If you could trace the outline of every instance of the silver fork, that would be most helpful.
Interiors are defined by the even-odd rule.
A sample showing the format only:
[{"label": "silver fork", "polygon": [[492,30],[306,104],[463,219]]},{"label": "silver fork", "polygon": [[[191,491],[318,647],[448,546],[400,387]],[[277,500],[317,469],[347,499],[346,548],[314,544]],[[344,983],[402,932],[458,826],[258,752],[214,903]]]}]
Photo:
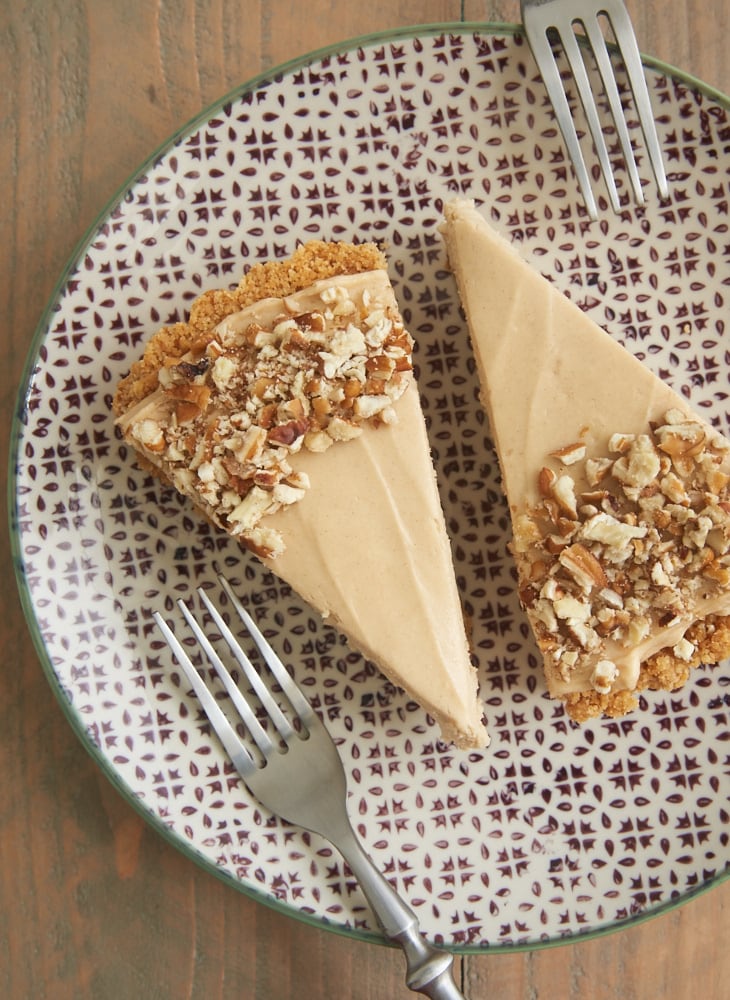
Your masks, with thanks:
[{"label": "silver fork", "polygon": [[407,961],[406,983],[410,989],[437,1000],[465,1000],[452,975],[453,955],[429,944],[421,934],[415,914],[398,896],[367,855],[352,830],[346,807],[346,778],[337,749],[329,733],[228,583],[222,576],[219,582],[289,703],[294,724],[276,702],[263,678],[247,657],[232,629],[203,589],[197,590],[203,605],[255,693],[277,734],[274,740],[262,725],[197,619],[182,599],[177,603],[185,619],[229,695],[232,708],[243,723],[259,753],[241,739],[169,625],[158,612],[153,613],[156,622],[196,694],[210,722],[247,787],[265,807],[282,818],[323,836],[339,850],[360,885],[387,939],[403,948]]},{"label": "silver fork", "polygon": [[581,24],[592,49],[619,139],[622,154],[637,204],[643,205],[645,201],[642,186],[609,52],[599,21],[602,14],[608,18],[627,74],[652,167],[662,199],[669,198],[669,190],[639,50],[631,20],[623,0],[521,0],[521,11],[524,30],[548,93],[590,217],[596,220],[597,210],[590,179],[551,42],[551,36],[557,34],[571,70],[584,111],[614,211],[621,212],[619,196],[584,58],[573,25]]}]

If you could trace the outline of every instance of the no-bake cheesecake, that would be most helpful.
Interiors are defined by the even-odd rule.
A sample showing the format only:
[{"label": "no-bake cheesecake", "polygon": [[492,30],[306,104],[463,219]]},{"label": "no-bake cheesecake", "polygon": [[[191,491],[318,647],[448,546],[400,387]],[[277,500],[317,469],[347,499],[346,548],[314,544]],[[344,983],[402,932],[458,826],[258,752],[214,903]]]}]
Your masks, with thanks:
[{"label": "no-bake cheesecake", "polygon": [[438,722],[444,739],[463,747],[483,747],[488,742],[429,445],[412,367],[412,340],[403,323],[381,251],[376,246],[314,241],[299,248],[289,259],[253,265],[235,290],[206,292],[194,302],[188,320],[159,330],[118,388],[114,402],[118,427],[143,464],[188,497],[203,515],[250,550],[347,636],[350,645],[372,660]]},{"label": "no-bake cheesecake", "polygon": [[488,415],[510,511],[520,600],[542,654],[548,689],[578,722],[604,713],[619,717],[636,706],[636,692],[648,688],[673,690],[685,682],[692,665],[716,662],[730,653],[730,442],[694,412],[687,402],[618,343],[518,254],[512,244],[491,227],[472,201],[460,198],[445,205],[442,232],[477,361],[483,402]]}]

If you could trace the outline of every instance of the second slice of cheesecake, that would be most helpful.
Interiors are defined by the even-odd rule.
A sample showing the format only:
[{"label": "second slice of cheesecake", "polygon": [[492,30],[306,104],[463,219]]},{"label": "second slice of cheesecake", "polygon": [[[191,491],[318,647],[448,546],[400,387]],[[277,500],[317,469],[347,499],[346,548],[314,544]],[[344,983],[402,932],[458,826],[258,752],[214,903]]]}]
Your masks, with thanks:
[{"label": "second slice of cheesecake", "polygon": [[570,716],[579,721],[601,714],[621,715],[636,706],[636,692],[646,688],[674,689],[686,681],[691,666],[724,658],[730,650],[730,442],[694,412],[687,402],[619,344],[519,255],[515,248],[490,225],[472,201],[460,198],[445,205],[442,233],[468,325],[512,521],[512,550],[517,568],[520,599],[542,654],[549,693],[565,701]]}]

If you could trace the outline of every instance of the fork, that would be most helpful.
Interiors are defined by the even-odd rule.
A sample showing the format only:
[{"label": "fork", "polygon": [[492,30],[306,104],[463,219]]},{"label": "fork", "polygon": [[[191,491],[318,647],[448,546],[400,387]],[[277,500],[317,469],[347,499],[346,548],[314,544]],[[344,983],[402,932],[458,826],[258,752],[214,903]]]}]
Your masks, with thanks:
[{"label": "fork", "polygon": [[608,48],[599,21],[599,15],[605,15],[610,23],[616,44],[626,70],[653,171],[662,200],[669,199],[669,190],[640,54],[631,20],[623,0],[521,0],[521,11],[524,30],[548,93],[590,217],[597,220],[596,203],[567,98],[551,43],[551,36],[557,34],[571,70],[584,111],[614,212],[621,212],[620,200],[585,62],[574,29],[575,24],[582,25],[594,56],[618,136],[622,154],[636,202],[641,206],[646,202]]},{"label": "fork", "polygon": [[465,1000],[452,977],[453,955],[429,944],[420,932],[417,918],[374,865],[356,837],[347,813],[345,774],[338,751],[328,731],[225,578],[219,577],[220,585],[266,663],[274,679],[290,705],[285,713],[243,650],[235,634],[204,589],[197,589],[202,605],[244,674],[277,734],[274,739],[258,720],[254,706],[242,693],[197,618],[182,599],[177,602],[186,621],[230,697],[230,713],[237,713],[255,746],[242,740],[173,631],[158,611],[153,618],[195,692],[215,732],[249,790],[269,811],[326,839],[338,849],[361,886],[386,938],[403,949],[407,962],[406,982],[409,989],[437,1000]]}]

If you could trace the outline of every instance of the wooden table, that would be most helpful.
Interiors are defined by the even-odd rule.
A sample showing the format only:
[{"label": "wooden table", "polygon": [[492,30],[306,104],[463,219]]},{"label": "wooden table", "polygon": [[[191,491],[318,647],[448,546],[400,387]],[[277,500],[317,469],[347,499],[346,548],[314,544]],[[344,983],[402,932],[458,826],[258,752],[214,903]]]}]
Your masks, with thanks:
[{"label": "wooden table", "polygon": [[[120,1000],[163,998],[350,998],[354,1000],[406,997],[401,954],[311,928],[282,916],[223,885],[160,838],[119,795],[81,747],[48,687],[29,637],[8,564],[0,617],[4,680],[0,705],[0,995],[15,1000],[30,998]],[[233,87],[275,64],[356,35],[417,23],[466,20],[518,21],[517,0],[447,0],[285,3],[281,0],[79,0],[1,0],[0,7],[0,166],[4,205],[0,221],[0,291],[7,356],[0,372],[5,427],[9,427],[24,359],[36,325],[64,265],[89,223],[140,163],[178,127]],[[499,956],[458,958],[458,971],[470,1000],[533,998],[676,1000],[692,995],[717,1000],[730,996],[730,950],[726,942],[730,887],[727,883],[671,913],[600,939],[557,948]],[[643,49],[730,93],[728,0],[628,0]],[[10,560],[7,538],[3,538],[6,566]]]}]

